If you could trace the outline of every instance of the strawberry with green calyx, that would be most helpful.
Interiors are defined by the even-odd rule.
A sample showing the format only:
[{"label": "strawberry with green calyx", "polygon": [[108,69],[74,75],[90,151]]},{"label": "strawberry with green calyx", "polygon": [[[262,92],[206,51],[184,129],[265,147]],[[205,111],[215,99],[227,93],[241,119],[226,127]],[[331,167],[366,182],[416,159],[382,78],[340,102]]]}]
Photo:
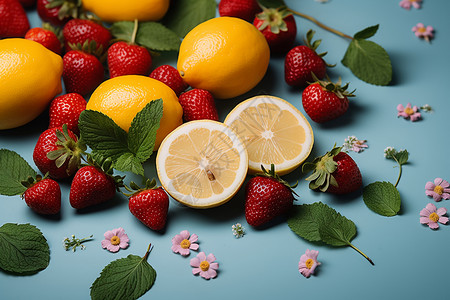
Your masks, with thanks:
[{"label": "strawberry with green calyx", "polygon": [[41,44],[48,49],[54,52],[59,55],[63,54],[62,53],[62,49],[63,45],[62,40],[62,33],[60,29],[52,26],[48,23],[43,23],[42,28],[38,27],[32,28],[25,33],[25,39],[32,40]]},{"label": "strawberry with green calyx", "polygon": [[269,45],[272,54],[283,54],[289,51],[295,40],[297,32],[297,26],[294,17],[291,12],[284,8],[277,9],[271,8],[264,8],[261,13],[257,14],[253,22],[254,26],[264,35]]},{"label": "strawberry with green calyx", "polygon": [[351,93],[347,91],[349,83],[341,87],[341,79],[339,78],[338,82],[334,83],[329,80],[324,81],[318,80],[313,72],[312,76],[315,81],[305,88],[302,94],[302,103],[306,113],[312,120],[318,123],[324,123],[342,116],[348,109],[349,103],[348,97],[354,97],[354,89]]},{"label": "strawberry with green calyx", "polygon": [[98,158],[95,162],[89,154],[87,158],[88,165],[83,166],[78,170],[73,179],[70,190],[69,198],[71,206],[76,209],[81,209],[99,204],[107,201],[113,198],[120,187],[123,187],[123,180],[125,176],[113,175],[113,166],[111,158]]},{"label": "strawberry with green calyx", "polygon": [[302,170],[305,174],[312,171],[314,173],[305,179],[311,182],[309,184],[310,189],[337,194],[345,194],[357,191],[362,185],[362,177],[359,168],[353,159],[346,153],[341,151],[342,147],[335,147],[330,151],[320,157],[315,158],[312,163],[307,162],[303,165]]},{"label": "strawberry with green calyx", "polygon": [[82,6],[82,0],[37,0],[36,6],[39,17],[45,22],[48,22],[52,24],[57,26],[61,26],[68,22],[71,19],[79,17]]},{"label": "strawberry with green calyx", "polygon": [[257,227],[265,224],[279,216],[285,215],[293,206],[294,195],[298,196],[293,190],[297,185],[291,186],[285,181],[280,178],[275,172],[273,163],[269,172],[262,166],[261,166],[263,173],[258,174],[247,183],[245,191],[245,216],[248,224]]},{"label": "strawberry with green calyx", "polygon": [[36,165],[43,174],[48,172],[50,177],[56,179],[61,179],[70,177],[77,171],[81,164],[81,159],[87,148],[83,141],[79,140],[78,138],[74,133],[67,129],[67,125],[65,124],[62,126],[48,129],[43,132],[39,137],[33,152],[33,159]]},{"label": "strawberry with green calyx", "polygon": [[73,49],[74,46],[83,46],[86,42],[90,45],[91,41],[96,41],[96,50],[102,53],[108,49],[110,41],[112,36],[108,28],[105,27],[100,23],[95,20],[91,19],[72,19],[64,25],[63,29],[63,33],[65,44],[65,48],[67,52],[69,49]]},{"label": "strawberry with green calyx", "polygon": [[125,75],[149,75],[152,63],[152,59],[149,51],[144,47],[135,43],[138,27],[138,20],[136,19],[134,23],[133,33],[132,34],[129,41],[120,41],[116,42],[109,47],[107,53],[107,62],[110,75],[110,78]]},{"label": "strawberry with green calyx", "polygon": [[303,45],[292,48],[287,54],[285,58],[285,80],[288,85],[293,86],[304,86],[314,80],[311,74],[313,73],[320,79],[325,77],[326,73],[326,67],[333,67],[334,65],[327,64],[323,59],[327,52],[317,54],[316,50],[320,44],[321,40],[312,41],[315,31],[309,30],[305,42],[306,46]]},{"label": "strawberry with green calyx", "polygon": [[257,0],[221,0],[218,5],[218,12],[221,17],[226,16],[239,18],[251,22],[253,21],[257,13],[261,12],[261,8]]},{"label": "strawberry with green calyx", "polygon": [[165,226],[167,218],[169,203],[169,198],[166,192],[162,188],[157,186],[155,179],[151,180],[147,179],[145,187],[141,189],[135,182],[130,182],[130,187],[126,186],[124,188],[132,194],[123,194],[130,196],[129,201],[129,209],[132,214],[146,226],[153,230],[162,230]]},{"label": "strawberry with green calyx", "polygon": [[48,173],[43,177],[37,174],[36,178],[28,177],[28,180],[21,182],[26,187],[26,191],[22,195],[22,197],[30,208],[37,213],[42,214],[50,215],[59,213],[61,208],[61,192],[59,184],[54,180],[47,177]]}]

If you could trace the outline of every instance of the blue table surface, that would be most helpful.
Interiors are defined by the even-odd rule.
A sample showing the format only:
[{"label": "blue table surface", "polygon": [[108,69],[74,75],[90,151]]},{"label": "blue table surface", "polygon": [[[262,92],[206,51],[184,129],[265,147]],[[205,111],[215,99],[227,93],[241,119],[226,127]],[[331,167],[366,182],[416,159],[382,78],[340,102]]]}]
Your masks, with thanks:
[{"label": "blue table surface", "polygon": [[[323,201],[357,224],[357,234],[352,243],[367,254],[374,262],[374,267],[349,247],[334,248],[320,243],[311,243],[295,235],[283,220],[263,229],[254,229],[246,223],[243,211],[244,202],[242,189],[231,201],[221,207],[205,210],[186,208],[171,198],[166,229],[162,232],[155,232],[142,225],[128,210],[126,197],[118,194],[111,203],[79,213],[68,203],[69,183],[62,182],[62,209],[60,217],[46,217],[33,213],[18,196],[12,197],[0,196],[0,223],[30,223],[39,227],[49,242],[51,259],[48,267],[32,276],[16,276],[0,271],[0,299],[88,299],[91,285],[107,263],[130,254],[143,255],[149,243],[155,245],[148,260],[157,272],[156,283],[141,299],[197,299],[206,297],[214,299],[322,299],[334,297],[341,299],[422,299],[430,297],[445,297],[449,269],[450,227],[443,225],[436,232],[419,223],[419,213],[432,199],[425,195],[425,183],[439,177],[450,180],[448,149],[450,145],[447,114],[450,110],[447,81],[449,68],[450,28],[450,0],[424,0],[421,9],[406,10],[399,7],[399,0],[387,1],[332,0],[324,4],[311,0],[299,1],[287,1],[288,5],[350,35],[368,26],[380,24],[379,32],[371,39],[384,47],[389,54],[393,65],[393,80],[389,86],[374,86],[361,81],[340,63],[349,41],[324,30],[309,21],[296,17],[298,29],[297,44],[302,43],[302,38],[310,28],[316,31],[316,38],[323,39],[318,51],[328,51],[326,62],[338,64],[329,72],[332,79],[342,78],[356,93],[345,116],[322,126],[310,121],[316,138],[310,159],[326,152],[336,143],[341,145],[350,134],[368,141],[369,148],[361,153],[349,152],[360,168],[364,185],[377,181],[396,181],[398,172],[394,162],[383,157],[383,150],[388,146],[410,151],[410,161],[403,169],[403,174],[398,187],[403,202],[400,214],[393,217],[382,217],[366,207],[360,193],[349,196],[336,196],[310,191],[299,168],[284,178],[291,183],[300,182],[295,190],[300,196],[296,204]],[[266,93],[284,98],[304,112],[301,102],[301,90],[288,87],[284,80],[284,58],[272,58],[267,74],[261,83],[250,92],[236,99],[217,101],[221,121],[239,101],[257,94]],[[214,254],[220,266],[217,278],[207,281],[191,274],[190,260],[196,253],[184,258],[171,252],[171,237],[185,229],[199,236],[200,251]],[[0,147],[16,151],[33,165],[32,152],[39,135],[47,126],[47,116],[41,116],[38,120],[20,128],[0,132]],[[114,254],[102,249],[100,244],[104,232],[122,226],[130,238],[130,247]],[[397,117],[396,105],[409,103],[420,106],[429,103],[434,109],[433,113],[423,113],[422,121],[414,122]],[[298,271],[299,258],[308,249],[318,250],[320,264],[315,275],[306,280]],[[94,234],[94,240],[86,243],[85,251],[67,252],[62,247],[62,239],[73,234],[80,238]],[[435,38],[430,44],[414,35],[410,28],[420,22],[435,27]],[[155,57],[154,66],[165,64],[176,65],[176,54]],[[247,234],[242,238],[235,239],[230,228],[237,221],[244,225]],[[145,164],[146,176],[155,177],[154,154]],[[32,27],[41,26],[36,13],[33,9],[29,13]],[[450,200],[443,200],[435,205],[450,209]]]}]

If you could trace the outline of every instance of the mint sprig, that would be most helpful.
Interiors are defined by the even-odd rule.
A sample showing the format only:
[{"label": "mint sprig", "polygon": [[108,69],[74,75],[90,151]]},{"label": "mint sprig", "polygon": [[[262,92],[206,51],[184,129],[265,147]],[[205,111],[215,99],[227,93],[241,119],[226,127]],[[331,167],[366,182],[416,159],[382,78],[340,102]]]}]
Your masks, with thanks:
[{"label": "mint sprig", "polygon": [[312,204],[295,205],[291,211],[292,212],[288,220],[288,224],[291,230],[299,236],[309,241],[316,242],[320,241],[332,246],[340,247],[341,246],[348,246],[354,249],[369,261],[373,265],[374,265],[373,261],[365,254],[351,243],[351,241],[356,235],[356,226],[352,221],[343,216],[335,210],[322,202],[317,202]]},{"label": "mint sprig", "polygon": [[28,164],[28,162],[17,153],[13,151],[6,149],[0,149],[0,194],[10,196],[19,195],[25,192],[27,188],[21,183],[26,180],[27,182],[28,178],[35,178],[37,174],[35,170]]},{"label": "mint sprig", "polygon": [[33,225],[27,224],[19,224],[7,223],[0,227],[0,269],[2,269],[9,272],[21,274],[33,274],[47,267],[50,259],[50,253],[47,241],[39,229]]},{"label": "mint sprig", "polygon": [[156,134],[163,112],[163,103],[162,99],[152,100],[141,111],[137,113],[132,122],[128,133],[117,125],[111,118],[99,112],[90,110],[85,110],[80,114],[79,125],[81,137],[92,150],[95,156],[107,158],[111,158],[115,169],[119,171],[130,171],[139,175],[144,175],[144,170],[142,164],[152,155],[156,138]]},{"label": "mint sprig", "polygon": [[397,186],[400,180],[402,173],[402,166],[408,162],[409,154],[407,150],[402,150],[398,151],[391,147],[385,148],[385,157],[388,159],[392,159],[398,164],[399,170],[399,174],[395,184],[383,181],[384,182],[377,181],[366,186],[363,190],[363,200],[367,207],[376,213],[388,217],[397,215],[401,207],[401,199],[400,194],[397,189]]},{"label": "mint sprig", "polygon": [[129,255],[125,258],[118,259],[110,263],[102,270],[100,275],[94,282],[91,287],[90,295],[92,300],[105,299],[137,299],[146,293],[154,284],[156,277],[156,272],[153,268],[147,261],[148,256],[152,248],[150,244],[146,254],[142,257],[134,255]]}]

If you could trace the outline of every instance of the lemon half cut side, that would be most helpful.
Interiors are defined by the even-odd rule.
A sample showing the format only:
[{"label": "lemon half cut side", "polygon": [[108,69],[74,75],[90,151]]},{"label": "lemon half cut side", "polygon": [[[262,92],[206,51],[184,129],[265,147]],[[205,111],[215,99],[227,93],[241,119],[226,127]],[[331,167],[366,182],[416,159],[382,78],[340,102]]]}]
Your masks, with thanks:
[{"label": "lemon half cut side", "polygon": [[209,120],[199,120],[186,123],[173,130],[163,141],[157,153],[156,162],[157,174],[164,189],[176,200],[185,205],[195,208],[208,208],[218,206],[227,202],[235,195],[243,183],[248,169],[248,156],[244,145],[239,136],[223,123]]},{"label": "lemon half cut side", "polygon": [[227,116],[224,123],[231,127],[243,140],[247,149],[249,157],[249,173],[256,173],[261,172],[261,164],[268,170],[273,163],[276,171],[280,176],[289,173],[299,166],[309,155],[312,149],[314,141],[313,131],[309,123],[302,113],[295,107],[291,104],[283,99],[267,95],[262,95],[251,98],[244,101],[237,105]]}]

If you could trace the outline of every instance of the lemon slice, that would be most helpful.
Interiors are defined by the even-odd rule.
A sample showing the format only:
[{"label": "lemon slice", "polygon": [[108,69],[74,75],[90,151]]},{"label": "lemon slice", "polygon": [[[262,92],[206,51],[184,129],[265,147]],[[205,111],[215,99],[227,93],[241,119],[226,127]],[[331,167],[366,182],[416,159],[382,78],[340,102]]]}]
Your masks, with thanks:
[{"label": "lemon slice", "polygon": [[254,97],[240,103],[229,113],[224,122],[241,137],[244,142],[248,152],[249,160],[249,173],[256,173],[261,171],[261,164],[268,170],[271,164],[275,164],[275,169],[279,175],[284,175],[292,171],[300,165],[309,155],[312,149],[314,140],[312,128],[309,123],[301,112],[291,104],[284,100],[273,96],[264,95]]},{"label": "lemon slice", "polygon": [[208,208],[218,206],[230,200],[236,193],[242,185],[248,170],[248,156],[244,145],[239,137],[229,127],[222,123],[209,120],[199,120],[186,123],[178,127],[163,140],[157,154],[156,161],[156,166],[159,179],[165,190],[176,200],[188,206],[196,208]]}]

